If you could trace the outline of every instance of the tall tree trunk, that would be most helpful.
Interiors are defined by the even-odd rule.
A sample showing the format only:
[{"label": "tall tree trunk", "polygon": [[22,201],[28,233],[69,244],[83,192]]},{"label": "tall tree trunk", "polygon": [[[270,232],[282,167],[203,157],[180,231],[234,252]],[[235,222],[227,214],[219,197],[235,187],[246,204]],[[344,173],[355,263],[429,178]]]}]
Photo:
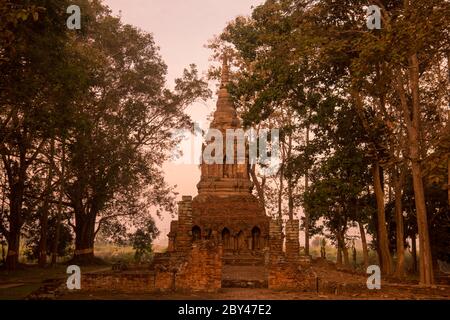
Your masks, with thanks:
[{"label": "tall tree trunk", "polygon": [[339,267],[343,266],[342,265],[342,255],[341,246],[339,240],[338,241],[338,242],[336,246],[337,248],[336,265]]},{"label": "tall tree trunk", "polygon": [[256,172],[256,165],[254,164],[252,164],[250,168],[250,175],[252,180],[254,184],[258,195],[258,199],[265,212],[266,212],[265,200],[264,189],[264,184],[265,186],[264,179],[266,178],[263,178],[263,182],[262,180],[261,184],[257,177]]},{"label": "tall tree trunk", "polygon": [[[305,226],[305,254],[309,256],[309,245],[310,237],[309,233],[310,219],[309,213],[305,210],[305,218],[304,222]],[[309,173],[308,168],[305,173],[305,193],[308,192],[309,186]],[[309,125],[308,123],[306,130],[306,145],[308,148],[309,142]],[[311,111],[310,114],[311,116]]]},{"label": "tall tree trunk", "polygon": [[283,185],[284,167],[284,160],[283,158],[283,162],[280,167],[279,172],[279,181],[278,200],[278,218],[281,222],[282,216],[282,203]]},{"label": "tall tree trunk", "polygon": [[417,253],[416,238],[416,234],[413,234],[411,237],[412,246],[411,250],[413,265],[413,271],[415,274],[418,270],[417,262]]},{"label": "tall tree trunk", "polygon": [[59,189],[58,202],[57,212],[56,216],[55,237],[52,250],[52,256],[51,265],[56,267],[58,253],[58,249],[60,236],[60,232],[62,216],[63,198],[65,186],[64,182],[65,176],[65,143],[64,139],[61,145],[62,150],[61,163],[61,173]]},{"label": "tall tree trunk", "polygon": [[431,285],[434,281],[431,250],[429,238],[427,216],[425,204],[425,197],[422,179],[422,172],[420,162],[416,161],[412,161],[412,170],[415,199],[419,239],[420,279],[421,284],[426,285]]},{"label": "tall tree trunk", "polygon": [[448,196],[448,206],[450,209],[450,156],[449,154],[447,158],[448,178],[447,186],[448,192],[447,190]]},{"label": "tall tree trunk", "polygon": [[394,186],[395,208],[396,234],[396,250],[397,256],[395,276],[400,277],[404,277],[404,262],[405,258],[404,253],[404,229],[402,201],[402,180],[398,173],[399,172],[394,172],[393,177]]},{"label": "tall tree trunk", "polygon": [[288,182],[287,180],[288,198],[288,210],[289,220],[293,220],[294,219],[293,206],[293,191],[292,180],[289,178]]},{"label": "tall tree trunk", "polygon": [[350,261],[349,256],[348,249],[344,241],[342,244],[342,251],[344,260],[344,264],[345,268],[350,268]]},{"label": "tall tree trunk", "polygon": [[[45,267],[47,260],[47,244],[48,226],[49,204],[51,193],[51,185],[53,177],[53,167],[54,166],[50,165],[48,171],[48,176],[47,176],[43,203],[40,214],[40,231],[39,248],[39,252],[38,265],[41,267]],[[55,142],[52,138],[50,148],[50,163],[53,163]]]},{"label": "tall tree trunk", "polygon": [[16,219],[10,219],[10,228],[8,238],[8,251],[6,259],[6,268],[11,271],[17,269],[19,253],[20,245],[20,233],[21,225],[16,222],[11,222]]},{"label": "tall tree trunk", "polygon": [[[448,177],[447,186],[448,202],[448,206],[450,209],[450,155],[448,155],[447,158],[447,163]],[[448,92],[448,99],[447,126],[447,131],[450,132],[450,89]],[[447,60],[448,78],[448,83],[450,86],[450,51],[448,52],[447,53]]]},{"label": "tall tree trunk", "polygon": [[392,274],[392,260],[389,248],[389,244],[388,240],[386,224],[385,213],[384,194],[383,187],[381,181],[381,171],[380,167],[379,162],[375,162],[373,168],[374,188],[376,197],[377,207],[377,219],[378,223],[377,230],[377,241],[380,254],[380,262],[382,273],[388,275]]},{"label": "tall tree trunk", "polygon": [[92,213],[85,213],[81,210],[75,210],[75,218],[76,222],[75,227],[75,251],[73,259],[73,263],[82,264],[87,264],[91,263],[94,257],[94,248],[95,230],[95,226],[96,214]]},{"label": "tall tree trunk", "polygon": [[25,182],[27,178],[27,168],[26,149],[22,139],[19,145],[19,155],[18,164],[9,160],[4,156],[2,156],[3,161],[7,174],[8,183],[10,187],[9,202],[10,211],[8,217],[9,227],[9,231],[7,235],[8,247],[8,251],[6,261],[6,268],[9,270],[14,270],[17,268],[20,248],[20,235],[23,222],[23,216],[22,207],[25,189]]},{"label": "tall tree trunk", "polygon": [[358,223],[361,239],[363,253],[363,257],[365,269],[369,266],[368,252],[368,248],[367,243],[366,236],[363,224],[360,222],[358,222]]},{"label": "tall tree trunk", "polygon": [[43,206],[40,211],[40,231],[39,248],[39,252],[38,263],[39,267],[45,267],[45,266],[47,262],[47,246],[48,224],[48,203],[46,200]]},{"label": "tall tree trunk", "polygon": [[2,259],[2,263],[5,264],[6,262],[6,254],[5,245],[3,241],[1,243]]},{"label": "tall tree trunk", "polygon": [[53,244],[52,253],[52,257],[51,264],[52,266],[56,266],[57,262],[58,250],[60,236],[61,218],[62,213],[58,210],[57,211],[56,223],[55,230],[55,239]]},{"label": "tall tree trunk", "polygon": [[337,231],[337,249],[338,247],[337,256],[337,264],[338,266],[348,268],[349,266],[349,260],[348,251],[346,247],[344,238],[345,232],[339,231]]},{"label": "tall tree trunk", "polygon": [[25,178],[21,176],[17,182],[11,184],[10,204],[9,227],[10,229],[8,235],[8,251],[6,261],[6,266],[8,270],[16,270],[18,263],[19,254],[20,248],[20,237],[21,229],[23,224],[22,213],[22,208],[24,189],[24,184]]},{"label": "tall tree trunk", "polygon": [[350,263],[348,249],[345,240],[345,229],[341,231],[338,239],[338,244],[340,247],[344,262],[344,267],[346,268],[350,268]]},{"label": "tall tree trunk", "polygon": [[[7,242],[8,236],[8,232],[0,220],[0,231],[2,236],[0,238],[0,242],[2,250],[2,263],[6,265],[6,243],[3,239],[3,236]],[[6,189],[5,185],[4,185],[1,192],[2,192],[2,202],[0,212],[0,216],[3,217],[5,212],[6,191]]]},{"label": "tall tree trunk", "polygon": [[[310,255],[310,234],[309,230],[310,224],[310,218],[309,211],[308,213],[305,209],[305,218],[304,222],[305,226],[305,251],[305,255]],[[306,173],[305,176],[305,191],[306,193],[309,187],[308,177],[308,173]]]},{"label": "tall tree trunk", "polygon": [[423,182],[422,177],[422,169],[420,156],[421,152],[420,143],[421,132],[420,123],[420,106],[419,83],[419,64],[417,54],[412,54],[409,59],[409,84],[412,95],[412,111],[408,106],[408,102],[404,88],[402,78],[398,79],[397,89],[399,92],[400,100],[407,131],[409,150],[409,155],[411,162],[412,173],[415,203],[419,238],[420,276],[420,284],[428,286],[432,285],[434,281],[432,257],[429,234]]},{"label": "tall tree trunk", "polygon": [[[289,174],[287,181],[288,201],[288,210],[289,220],[293,220],[294,218],[294,213],[293,192],[293,187],[292,174],[290,171]],[[292,153],[292,136],[290,133],[288,136],[288,146],[286,158],[287,160],[291,159]]]}]

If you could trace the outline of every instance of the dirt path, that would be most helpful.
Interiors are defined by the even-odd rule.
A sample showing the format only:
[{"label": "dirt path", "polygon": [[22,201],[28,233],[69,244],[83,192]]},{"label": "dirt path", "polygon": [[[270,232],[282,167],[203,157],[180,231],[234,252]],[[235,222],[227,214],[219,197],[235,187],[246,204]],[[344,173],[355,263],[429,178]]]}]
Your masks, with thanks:
[{"label": "dirt path", "polygon": [[276,291],[265,289],[225,288],[218,293],[198,294],[193,293],[189,294],[171,293],[147,294],[124,294],[111,292],[95,293],[88,294],[77,292],[69,293],[58,298],[61,300],[375,300],[417,300],[428,299],[450,300],[450,290],[442,291],[426,291],[418,292],[413,288],[402,288],[399,290],[393,290],[385,292],[365,292],[350,294],[337,295],[331,294],[327,295],[321,294],[290,291]]}]

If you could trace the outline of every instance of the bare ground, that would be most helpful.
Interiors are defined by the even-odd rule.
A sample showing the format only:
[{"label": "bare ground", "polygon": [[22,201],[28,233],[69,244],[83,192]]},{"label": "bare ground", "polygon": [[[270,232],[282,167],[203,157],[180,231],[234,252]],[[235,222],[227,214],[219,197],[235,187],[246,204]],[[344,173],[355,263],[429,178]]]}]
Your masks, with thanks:
[{"label": "bare ground", "polygon": [[[18,271],[11,273],[0,271],[0,300],[9,299],[25,299],[33,296],[44,299],[71,300],[374,300],[412,300],[429,299],[450,300],[450,285],[440,284],[431,288],[427,288],[417,285],[415,281],[410,279],[406,280],[388,279],[382,281],[381,290],[369,290],[365,285],[368,276],[361,273],[336,269],[334,264],[326,262],[315,262],[313,268],[321,282],[336,282],[340,286],[335,292],[327,293],[320,292],[278,291],[262,288],[224,288],[216,293],[178,293],[174,292],[158,293],[127,294],[113,291],[89,293],[80,291],[54,290],[63,283],[67,276],[65,272],[66,266],[60,265],[55,268],[40,269],[34,266],[27,266]],[[87,271],[102,271],[106,267],[92,267]],[[36,295],[37,291],[43,295]]]},{"label": "bare ground", "polygon": [[403,287],[390,287],[389,290],[383,290],[376,292],[369,291],[349,294],[327,294],[291,291],[276,291],[268,289],[227,288],[217,293],[191,293],[187,294],[175,293],[141,294],[124,294],[111,292],[87,293],[71,292],[59,297],[60,300],[426,300],[450,300],[450,289],[427,289],[411,286]]},{"label": "bare ground", "polygon": [[[409,279],[405,279],[401,281],[397,279],[389,279],[382,281],[381,290],[369,290],[366,285],[367,275],[347,270],[337,270],[334,264],[326,261],[315,261],[313,265],[314,270],[321,282],[337,283],[338,287],[335,292],[328,293],[324,293],[292,291],[277,291],[264,288],[222,288],[218,293],[177,293],[173,292],[165,293],[139,294],[126,294],[115,292],[99,292],[93,293],[67,292],[57,299],[70,300],[74,299],[103,300],[214,300],[422,300],[426,299],[439,300],[450,300],[450,286],[441,284],[431,288],[427,288],[417,285],[415,280]],[[260,278],[256,270],[252,276],[255,278]],[[244,270],[246,271],[244,275],[248,278],[248,270]]]}]

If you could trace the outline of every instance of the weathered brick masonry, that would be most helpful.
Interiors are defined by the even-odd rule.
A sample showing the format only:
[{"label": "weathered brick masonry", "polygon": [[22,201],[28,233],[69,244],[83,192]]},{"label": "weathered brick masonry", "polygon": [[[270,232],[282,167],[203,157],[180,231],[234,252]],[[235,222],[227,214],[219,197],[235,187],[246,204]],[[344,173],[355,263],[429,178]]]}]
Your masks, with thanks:
[{"label": "weathered brick masonry", "polygon": [[209,241],[200,241],[195,243],[187,259],[186,263],[182,264],[180,271],[176,274],[175,283],[175,289],[185,291],[201,291],[214,292],[221,288],[222,274],[222,246]]},{"label": "weathered brick masonry", "polygon": [[82,290],[89,291],[104,291],[135,292],[180,291],[193,291],[214,292],[221,288],[222,264],[222,247],[210,241],[199,241],[193,245],[192,249],[185,255],[173,255],[167,258],[163,256],[156,259],[157,263],[153,265],[152,270],[129,271],[114,272],[116,271],[97,273],[87,273],[82,275],[81,284]]}]

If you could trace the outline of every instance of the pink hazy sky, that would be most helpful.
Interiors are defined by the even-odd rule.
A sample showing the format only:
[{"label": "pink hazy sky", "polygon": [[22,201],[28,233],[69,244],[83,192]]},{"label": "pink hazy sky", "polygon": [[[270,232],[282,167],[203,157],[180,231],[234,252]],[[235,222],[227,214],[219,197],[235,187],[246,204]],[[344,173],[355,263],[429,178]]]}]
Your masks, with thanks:
[{"label": "pink hazy sky", "polygon": [[[172,86],[174,79],[180,76],[184,68],[195,62],[201,74],[205,73],[211,63],[210,58],[212,51],[204,47],[209,40],[221,33],[227,23],[239,15],[247,15],[251,13],[251,7],[261,4],[264,0],[231,0],[227,1],[211,0],[103,0],[117,15],[121,12],[122,20],[149,32],[153,33],[156,43],[160,48],[160,52],[168,68],[167,82],[168,86]],[[196,184],[199,179],[199,168],[195,165],[177,165],[168,162],[164,167],[168,183],[177,186],[176,190],[182,195],[196,195]],[[188,112],[195,122],[206,123],[206,118],[215,108],[215,96],[214,98],[206,103],[197,103],[189,107]],[[211,89],[215,88],[212,83]]]},{"label": "pink hazy sky", "polygon": [[[229,22],[239,15],[250,15],[253,6],[261,5],[265,0],[230,0],[226,1],[212,0],[104,0],[105,4],[111,8],[114,14],[120,14],[123,22],[133,25],[153,34],[156,43],[160,48],[160,53],[168,68],[167,82],[169,87],[173,86],[174,79],[181,76],[183,69],[192,63],[196,64],[200,73],[205,75],[210,63],[211,51],[205,47],[209,40],[220,33]],[[168,162],[164,166],[166,181],[171,185],[177,185],[176,190],[179,194],[180,199],[182,194],[195,196],[197,192],[196,185],[201,177],[198,165],[176,164]],[[191,116],[193,120],[202,124],[206,123],[206,118],[215,108],[216,96],[212,100],[202,103],[197,103],[189,107],[187,111]],[[161,232],[160,242],[164,240],[169,228],[170,217],[163,217],[163,221],[156,221]],[[215,86],[211,83],[211,89],[215,92]]]}]

